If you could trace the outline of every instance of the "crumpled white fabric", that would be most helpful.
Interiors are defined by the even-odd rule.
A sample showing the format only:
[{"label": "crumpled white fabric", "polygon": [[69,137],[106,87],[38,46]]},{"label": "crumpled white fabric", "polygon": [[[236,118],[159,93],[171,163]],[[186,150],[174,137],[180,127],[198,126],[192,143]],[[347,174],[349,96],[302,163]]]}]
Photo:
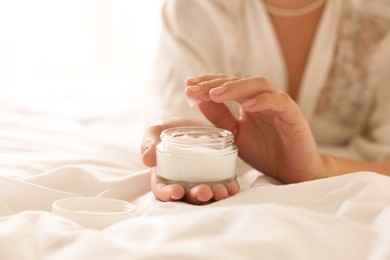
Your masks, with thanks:
[{"label": "crumpled white fabric", "polygon": [[[390,178],[370,172],[359,172],[342,176],[289,185],[284,185],[253,170],[238,176],[243,188],[240,193],[225,200],[201,206],[190,205],[182,202],[158,202],[150,191],[149,171],[140,164],[139,143],[142,127],[133,121],[129,124],[122,123],[134,114],[127,114],[122,118],[95,117],[92,121],[85,118],[62,116],[58,114],[11,109],[2,107],[0,123],[0,259],[223,259],[390,259]],[[137,216],[100,230],[88,229],[50,212],[51,203],[58,199],[74,196],[106,197],[120,199],[134,203],[137,208]]]},{"label": "crumpled white fabric", "polygon": [[343,176],[291,185],[275,185],[265,181],[259,186],[245,190],[231,198],[205,206],[195,206],[178,202],[164,203],[156,202],[149,192],[134,201],[139,208],[144,210],[138,216],[115,224],[101,231],[83,228],[71,221],[42,210],[27,210],[0,218],[0,259],[168,259],[340,259],[387,259],[390,255],[390,199],[390,178],[367,172],[361,172]]}]

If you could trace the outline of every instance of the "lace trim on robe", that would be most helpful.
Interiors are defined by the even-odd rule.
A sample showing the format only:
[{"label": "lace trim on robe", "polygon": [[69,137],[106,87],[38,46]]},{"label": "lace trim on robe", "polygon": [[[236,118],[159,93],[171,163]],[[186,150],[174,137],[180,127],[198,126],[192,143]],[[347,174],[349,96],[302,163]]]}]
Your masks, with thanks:
[{"label": "lace trim on robe", "polygon": [[356,7],[346,4],[342,11],[340,26],[334,59],[326,82],[320,97],[315,113],[324,116],[331,117],[340,124],[358,130],[364,123],[368,111],[371,104],[372,93],[375,87],[368,84],[370,77],[376,75],[369,75],[369,63],[375,49],[380,43],[389,33],[390,23],[390,19],[384,19],[373,12],[365,12],[365,10],[356,10]]}]

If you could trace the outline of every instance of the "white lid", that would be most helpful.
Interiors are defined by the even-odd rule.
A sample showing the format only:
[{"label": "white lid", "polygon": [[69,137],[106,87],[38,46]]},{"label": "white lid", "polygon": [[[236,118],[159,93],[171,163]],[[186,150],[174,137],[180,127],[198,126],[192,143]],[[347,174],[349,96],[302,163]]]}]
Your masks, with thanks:
[{"label": "white lid", "polygon": [[71,220],[85,227],[90,228],[101,229],[123,220],[136,216],[135,206],[128,202],[116,199],[92,197],[72,197],[55,201],[52,205],[52,212],[58,215]]}]

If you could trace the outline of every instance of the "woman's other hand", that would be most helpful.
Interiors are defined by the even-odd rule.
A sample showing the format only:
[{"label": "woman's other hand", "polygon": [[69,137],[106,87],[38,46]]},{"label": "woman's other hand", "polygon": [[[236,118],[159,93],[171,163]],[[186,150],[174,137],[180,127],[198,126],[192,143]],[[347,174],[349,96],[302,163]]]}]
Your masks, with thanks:
[{"label": "woman's other hand", "polygon": [[194,204],[203,204],[215,200],[221,200],[237,193],[240,188],[239,184],[236,180],[228,184],[217,184],[211,187],[205,184],[199,185],[187,190],[182,186],[178,184],[165,184],[156,178],[156,147],[160,141],[160,135],[163,130],[174,127],[187,126],[195,126],[200,124],[190,120],[181,118],[173,118],[151,126],[145,130],[144,135],[143,142],[141,150],[143,163],[150,168],[151,174],[151,187],[156,198],[162,201],[173,201],[182,200]]},{"label": "woman's other hand", "polygon": [[[267,80],[259,77],[246,78],[232,77],[221,75],[202,75],[197,77],[187,79],[185,94],[188,99],[194,101],[209,121],[217,127],[229,130],[234,134],[240,157],[253,167],[262,172],[286,183],[297,182],[324,177],[323,159],[318,150],[309,126],[296,102],[286,93],[282,91]],[[234,101],[240,104],[240,117],[236,118],[224,103],[228,101]]]}]

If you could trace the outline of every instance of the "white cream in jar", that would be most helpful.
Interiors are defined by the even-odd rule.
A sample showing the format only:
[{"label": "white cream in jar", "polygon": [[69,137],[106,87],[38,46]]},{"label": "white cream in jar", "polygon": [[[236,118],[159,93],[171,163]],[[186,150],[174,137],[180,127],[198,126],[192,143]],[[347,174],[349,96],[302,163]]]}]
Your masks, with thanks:
[{"label": "white cream in jar", "polygon": [[163,182],[168,184],[177,183],[189,188],[201,184],[207,184],[211,186],[218,183],[226,184],[236,179],[237,173],[237,168],[238,150],[234,143],[234,136],[230,131],[212,127],[180,127],[164,130],[161,134],[161,142],[156,148],[157,165],[156,170],[158,179]]}]

